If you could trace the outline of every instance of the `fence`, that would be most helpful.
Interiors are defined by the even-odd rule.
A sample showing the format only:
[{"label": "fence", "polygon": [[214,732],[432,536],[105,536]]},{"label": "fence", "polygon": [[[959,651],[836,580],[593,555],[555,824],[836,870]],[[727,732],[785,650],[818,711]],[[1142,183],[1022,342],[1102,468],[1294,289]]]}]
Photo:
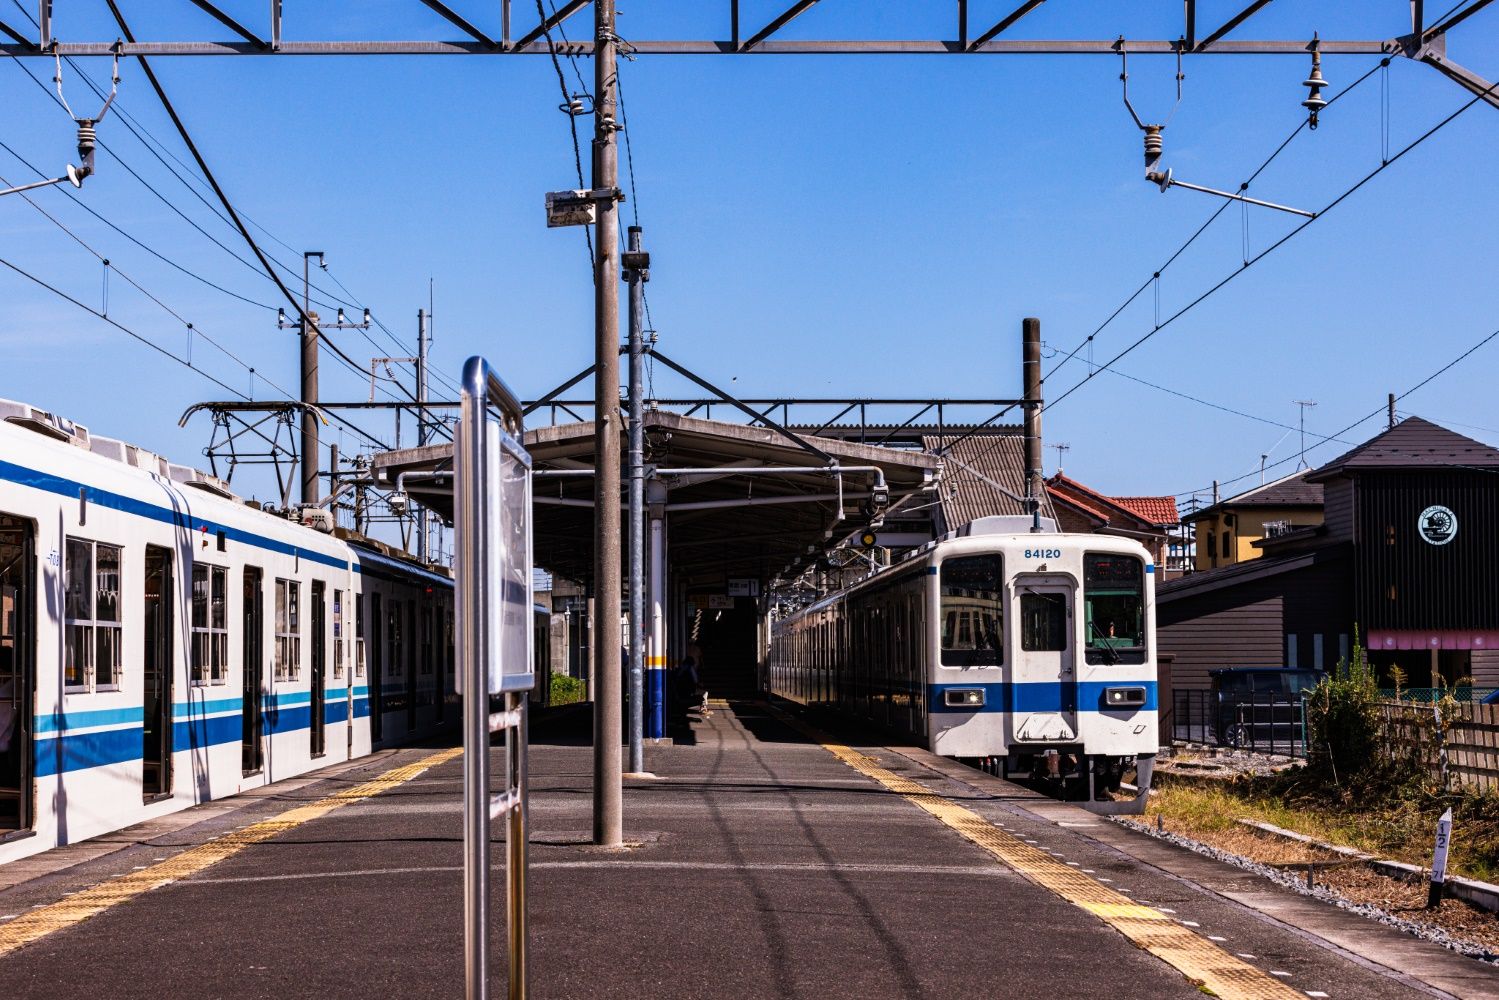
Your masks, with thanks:
[{"label": "fence", "polygon": [[1235,697],[1221,697],[1210,690],[1178,690],[1173,692],[1172,721],[1172,739],[1176,741],[1246,750],[1250,752],[1304,757],[1306,750],[1305,714],[1301,696],[1274,692],[1251,693]]},{"label": "fence", "polygon": [[1474,703],[1449,704],[1443,708],[1445,733],[1439,741],[1434,705],[1387,701],[1380,704],[1385,750],[1390,755],[1409,755],[1440,780],[1442,769],[1442,752],[1445,748],[1448,779],[1453,786],[1462,785],[1479,792],[1499,789],[1499,706]]}]

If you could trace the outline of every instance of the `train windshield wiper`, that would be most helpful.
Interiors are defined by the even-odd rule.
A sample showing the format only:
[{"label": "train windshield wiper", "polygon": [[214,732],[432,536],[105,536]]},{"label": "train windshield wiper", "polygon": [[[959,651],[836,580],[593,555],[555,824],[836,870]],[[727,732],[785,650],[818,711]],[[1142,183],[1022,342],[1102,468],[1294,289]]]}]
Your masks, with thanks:
[{"label": "train windshield wiper", "polygon": [[1118,665],[1121,661],[1118,652],[1100,630],[1095,622],[1090,619],[1088,625],[1100,643],[1095,648],[1104,650],[1106,654],[1108,665]]}]

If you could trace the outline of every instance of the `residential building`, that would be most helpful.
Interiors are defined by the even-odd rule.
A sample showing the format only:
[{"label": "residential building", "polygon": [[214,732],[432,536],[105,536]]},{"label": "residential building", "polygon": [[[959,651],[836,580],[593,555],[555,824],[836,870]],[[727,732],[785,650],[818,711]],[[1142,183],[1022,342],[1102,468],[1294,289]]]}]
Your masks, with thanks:
[{"label": "residential building", "polygon": [[1141,542],[1150,553],[1153,561],[1166,574],[1186,568],[1180,558],[1173,559],[1174,542],[1179,541],[1171,536],[1179,521],[1174,498],[1169,496],[1108,496],[1059,472],[1046,480],[1047,493],[1055,510],[1059,529],[1068,532],[1110,534],[1133,538]]},{"label": "residential building", "polygon": [[1195,570],[1199,572],[1235,565],[1261,557],[1264,553],[1263,541],[1322,524],[1323,490],[1321,483],[1308,480],[1310,470],[1301,470],[1270,483],[1261,485],[1187,514],[1182,521],[1193,526],[1195,543]]}]

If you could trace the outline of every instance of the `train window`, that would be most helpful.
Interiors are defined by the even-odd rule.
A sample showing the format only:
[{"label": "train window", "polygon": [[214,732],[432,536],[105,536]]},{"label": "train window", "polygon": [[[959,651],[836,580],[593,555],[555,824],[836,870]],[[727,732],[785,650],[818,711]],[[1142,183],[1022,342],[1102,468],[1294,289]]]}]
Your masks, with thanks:
[{"label": "train window", "polygon": [[276,681],[294,681],[300,677],[300,582],[292,580],[278,579],[276,583],[276,643],[274,675]]},{"label": "train window", "polygon": [[387,611],[387,629],[389,674],[393,677],[404,677],[404,664],[401,654],[400,602],[392,600]]},{"label": "train window", "polygon": [[1026,651],[1062,651],[1067,649],[1067,596],[1061,593],[1027,591],[1021,594],[1020,604],[1022,649]]},{"label": "train window", "polygon": [[1142,663],[1145,651],[1144,598],[1144,567],[1139,559],[1117,554],[1087,553],[1084,558],[1085,645],[1087,662],[1091,664]]},{"label": "train window", "polygon": [[947,666],[992,666],[1002,663],[1003,611],[1002,597],[1003,577],[1002,557],[998,555],[980,555],[947,559],[940,566],[941,616],[941,664]]},{"label": "train window", "polygon": [[194,563],[192,570],[192,650],[191,679],[194,684],[221,684],[227,682],[228,654],[227,606],[227,570],[223,567]]},{"label": "train window", "polygon": [[355,618],[354,676],[360,678],[364,677],[366,673],[365,635],[364,616],[364,602],[356,595],[352,594]]},{"label": "train window", "polygon": [[334,640],[333,678],[342,678],[344,669],[343,599],[343,591],[335,588],[333,603],[333,616],[332,620]]},{"label": "train window", "polygon": [[121,670],[120,573],[121,551],[119,547],[70,537],[66,543],[65,588],[65,652],[64,677],[67,690],[73,692],[119,688]]},{"label": "train window", "polygon": [[421,630],[421,651],[420,672],[426,676],[434,673],[432,626],[433,622],[433,610],[429,607],[422,607],[421,612],[420,624]]}]

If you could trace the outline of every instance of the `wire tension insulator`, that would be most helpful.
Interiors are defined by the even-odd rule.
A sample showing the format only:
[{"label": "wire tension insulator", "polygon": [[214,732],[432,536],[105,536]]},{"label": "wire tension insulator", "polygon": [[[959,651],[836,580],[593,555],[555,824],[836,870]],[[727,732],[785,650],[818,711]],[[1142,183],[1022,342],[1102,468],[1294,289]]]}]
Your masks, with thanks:
[{"label": "wire tension insulator", "polygon": [[1321,96],[1322,90],[1329,85],[1322,74],[1318,39],[1314,37],[1312,48],[1313,65],[1310,76],[1301,84],[1309,90],[1307,98],[1301,103],[1309,112],[1309,128],[1315,130],[1318,126],[1318,114],[1329,102]]}]

